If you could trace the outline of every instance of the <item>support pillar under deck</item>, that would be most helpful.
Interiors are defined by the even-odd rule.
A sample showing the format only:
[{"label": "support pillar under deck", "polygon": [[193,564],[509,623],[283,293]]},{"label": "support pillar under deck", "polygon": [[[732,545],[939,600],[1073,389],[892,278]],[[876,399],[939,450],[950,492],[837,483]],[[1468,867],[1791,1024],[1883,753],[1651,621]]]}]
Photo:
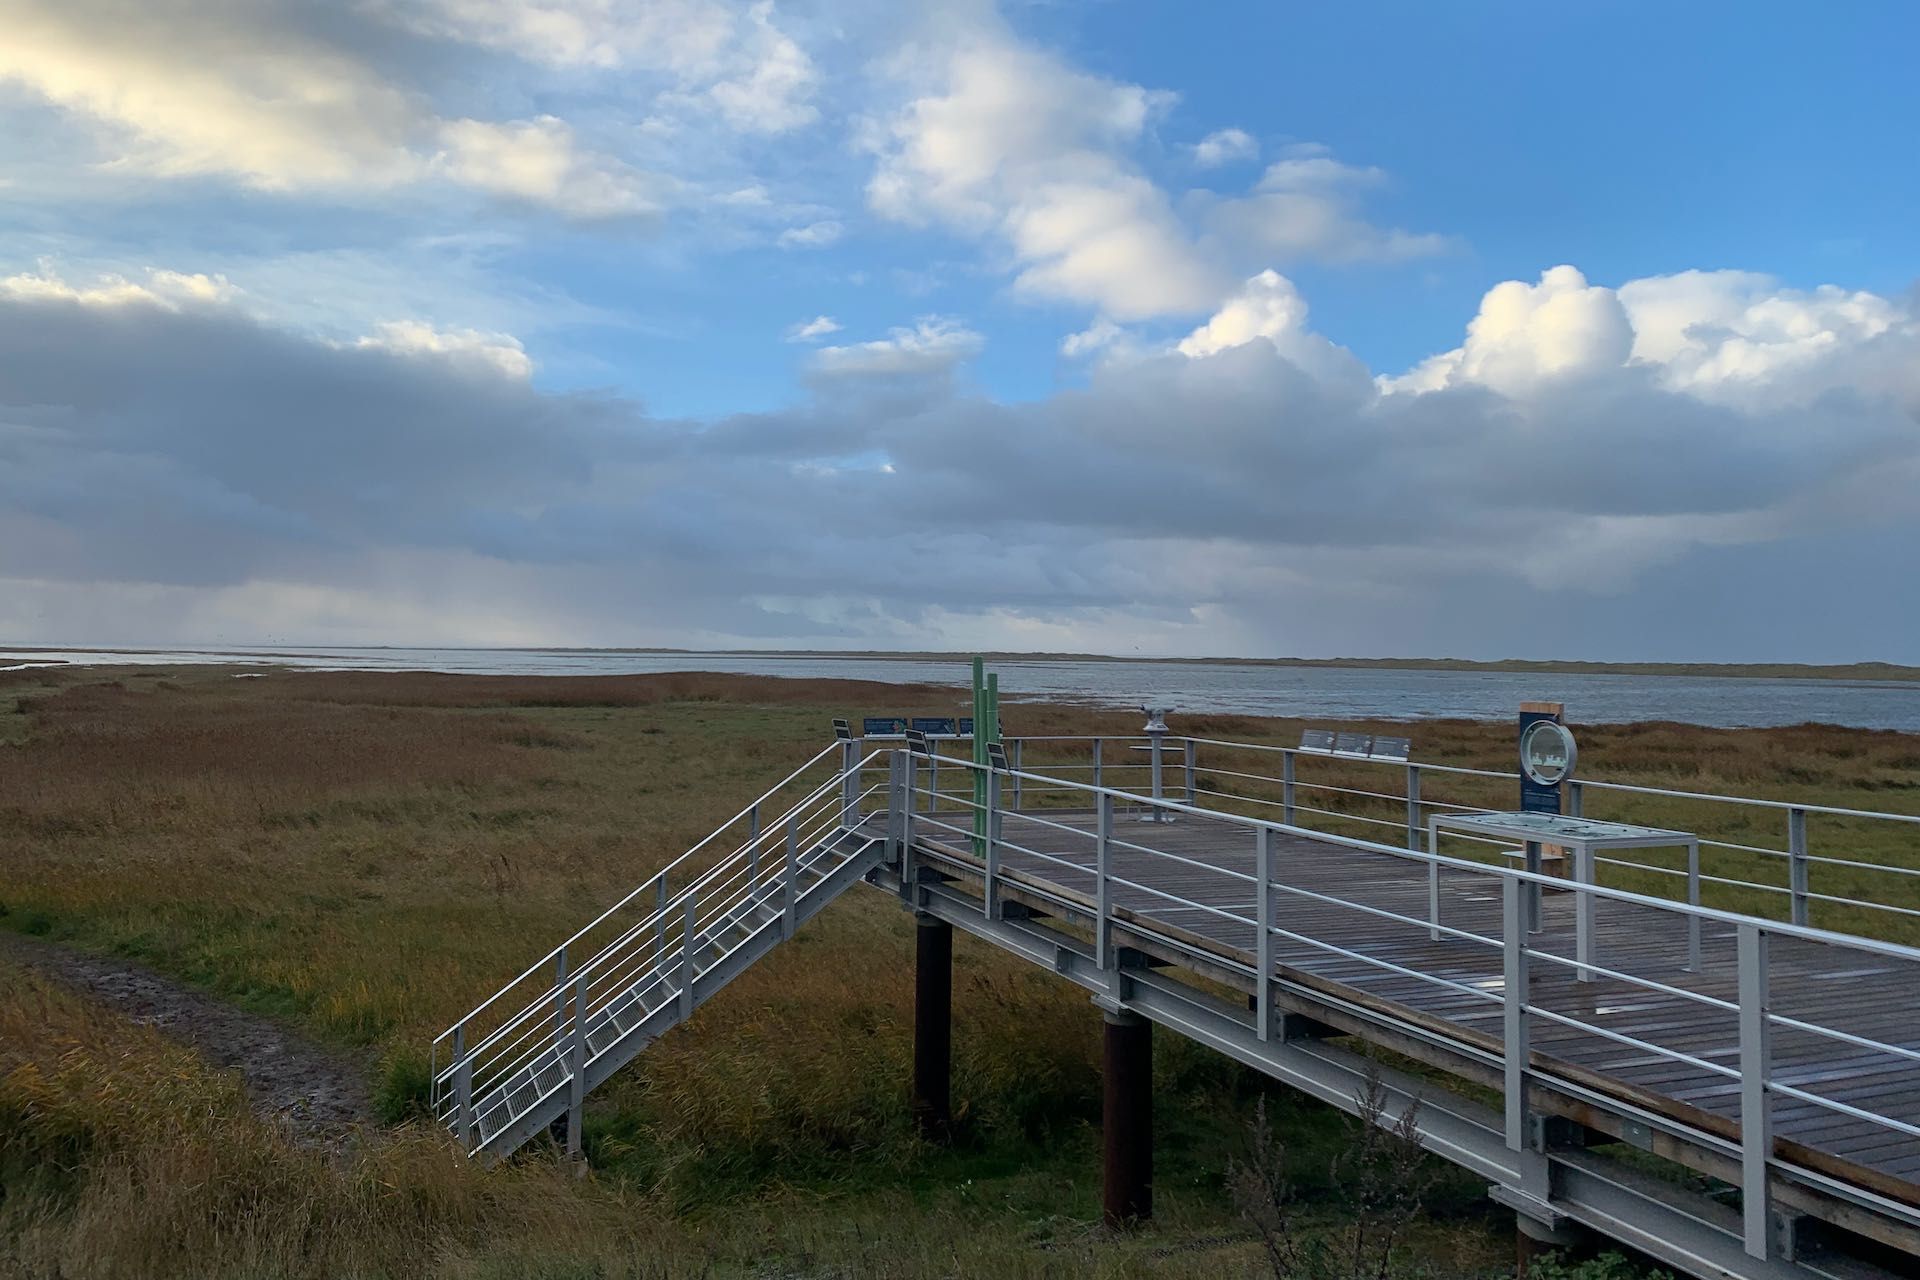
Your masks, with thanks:
[{"label": "support pillar under deck", "polygon": [[1116,1228],[1152,1218],[1152,1024],[1136,1014],[1124,1011],[1104,1013],[1103,1166],[1103,1206],[1105,1223]]},{"label": "support pillar under deck", "polygon": [[922,1137],[942,1142],[950,1135],[952,925],[928,914],[916,913],[914,1056],[912,1109]]},{"label": "support pillar under deck", "polygon": [[1551,1252],[1574,1248],[1582,1243],[1585,1236],[1578,1226],[1570,1222],[1555,1226],[1549,1226],[1521,1213],[1515,1213],[1516,1272],[1516,1280],[1526,1280],[1533,1261]]}]

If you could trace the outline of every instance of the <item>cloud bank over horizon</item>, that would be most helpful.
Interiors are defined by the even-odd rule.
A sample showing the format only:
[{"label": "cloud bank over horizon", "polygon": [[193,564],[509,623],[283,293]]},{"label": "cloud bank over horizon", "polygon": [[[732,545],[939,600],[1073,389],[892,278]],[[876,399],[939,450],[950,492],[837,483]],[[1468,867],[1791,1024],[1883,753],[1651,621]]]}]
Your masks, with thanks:
[{"label": "cloud bank over horizon", "polygon": [[[126,619],[112,638],[719,645],[1104,648],[1123,636],[1149,653],[1414,652],[1420,612],[1446,600],[1496,611],[1524,595],[1575,613],[1605,613],[1674,563],[1805,540],[1910,535],[1920,521],[1920,322],[1909,306],[1870,294],[1787,290],[1751,273],[1688,273],[1600,287],[1566,265],[1491,289],[1459,346],[1398,375],[1380,375],[1316,332],[1288,279],[1265,271],[1178,343],[1110,350],[1080,388],[1030,402],[998,402],[967,382],[981,337],[937,316],[869,341],[818,348],[808,390],[785,410],[708,420],[660,420],[626,398],[540,391],[522,348],[506,335],[390,329],[345,344],[259,320],[230,283],[169,275],[80,283],[40,273],[0,279],[0,349],[11,353],[0,468],[0,627],[14,635],[98,636],[106,619]],[[1354,615],[1380,631],[1341,631]]]},{"label": "cloud bank over horizon", "polygon": [[[324,19],[293,5],[4,2],[19,37],[0,56],[0,112],[41,125],[17,154],[23,222],[0,230],[0,641],[77,643],[385,643],[1060,650],[1151,654],[1920,661],[1920,306],[1915,297],[1720,268],[1598,279],[1567,263],[1493,280],[1422,358],[1386,368],[1320,329],[1311,302],[1351,272],[1419,271],[1473,252],[1451,226],[1386,213],[1393,175],[1337,148],[1217,119],[1178,125],[1179,96],[1075,63],[979,2],[932,6],[917,24],[829,6],[604,0],[368,0]],[[661,296],[745,256],[760,276],[753,334],[724,314],[588,298],[596,263],[632,258]],[[737,410],[662,411],[630,359],[657,344],[722,391],[757,360],[783,362]],[[245,232],[226,249],[113,212],[155,191],[154,220],[188,192]],[[1053,366],[1042,383],[1007,378],[1004,363],[1039,347]],[[84,206],[90,235],[31,216]],[[59,164],[54,134],[79,144],[84,161]]]}]

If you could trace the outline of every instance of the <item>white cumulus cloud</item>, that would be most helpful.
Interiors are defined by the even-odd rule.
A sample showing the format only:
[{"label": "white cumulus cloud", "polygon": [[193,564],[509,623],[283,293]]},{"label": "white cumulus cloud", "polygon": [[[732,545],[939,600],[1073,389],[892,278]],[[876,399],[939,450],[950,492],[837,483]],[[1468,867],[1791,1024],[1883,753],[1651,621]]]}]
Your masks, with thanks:
[{"label": "white cumulus cloud", "polygon": [[459,361],[477,361],[495,371],[516,379],[525,379],[531,376],[533,365],[519,340],[511,335],[466,329],[442,330],[418,321],[389,321],[380,325],[374,334],[359,339],[355,345],[364,348],[377,348],[403,354],[418,355],[422,354]]},{"label": "white cumulus cloud", "polygon": [[838,376],[919,376],[948,373],[955,366],[977,355],[985,343],[980,335],[952,317],[929,316],[919,319],[913,326],[891,328],[887,337],[857,344],[821,347],[814,355],[814,368],[820,373]]},{"label": "white cumulus cloud", "polygon": [[804,225],[785,229],[775,238],[779,247],[807,249],[828,247],[838,241],[844,232],[843,224],[835,220],[818,220]]},{"label": "white cumulus cloud", "polygon": [[786,331],[785,340],[791,342],[809,341],[824,337],[840,331],[842,327],[833,317],[822,314],[810,320],[793,325]]},{"label": "white cumulus cloud", "polygon": [[1241,129],[1229,127],[1210,133],[1193,147],[1194,163],[1203,168],[1211,168],[1257,157],[1260,148],[1252,135]]},{"label": "white cumulus cloud", "polygon": [[663,182],[607,157],[581,153],[570,126],[555,117],[545,116],[530,121],[500,124],[471,120],[449,121],[439,128],[443,148],[433,159],[434,168],[460,184],[501,197],[543,205],[572,216],[589,219],[656,214],[664,209]]},{"label": "white cumulus cloud", "polygon": [[[1298,149],[1268,170],[1259,188],[1243,196],[1220,197],[1198,192],[1181,204],[1146,174],[1132,156],[1174,95],[1091,74],[1018,39],[997,19],[950,23],[894,61],[907,100],[872,123],[865,139],[877,162],[867,190],[870,205],[885,218],[939,225],[999,243],[1011,265],[1016,293],[1088,304],[1112,322],[1208,312],[1233,291],[1248,265],[1284,257],[1342,260],[1410,257],[1444,248],[1443,238],[1375,227],[1358,215],[1356,191],[1371,173],[1341,164],[1317,148]],[[1252,138],[1231,129],[1202,142],[1208,156],[1247,148]],[[1202,225],[1192,223],[1184,205],[1191,202]]]}]

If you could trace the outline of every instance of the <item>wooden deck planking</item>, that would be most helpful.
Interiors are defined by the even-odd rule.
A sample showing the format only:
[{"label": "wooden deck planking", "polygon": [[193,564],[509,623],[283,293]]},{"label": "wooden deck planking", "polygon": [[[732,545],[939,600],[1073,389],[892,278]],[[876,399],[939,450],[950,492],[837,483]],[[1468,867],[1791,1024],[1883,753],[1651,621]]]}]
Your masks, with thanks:
[{"label": "wooden deck planking", "polygon": [[[1359,904],[1349,905],[1276,889],[1274,925],[1426,976],[1410,977],[1297,940],[1274,938],[1277,970],[1344,987],[1499,1043],[1502,1033],[1500,1004],[1427,979],[1438,978],[1498,997],[1502,979],[1501,914],[1501,894],[1490,877],[1442,868],[1442,924],[1481,939],[1427,936],[1428,867],[1422,862],[1276,832],[1274,866],[1277,884]],[[1146,923],[1159,923],[1250,958],[1255,938],[1254,836],[1246,826],[1184,814],[1173,822],[1144,822],[1126,811],[1116,816],[1109,853],[1114,904]],[[1774,1013],[1920,1051],[1920,1021],[1914,1013],[1920,966],[1795,939],[1774,939],[1770,966]],[[1536,958],[1532,967],[1535,1005],[1731,1069],[1738,1061],[1737,1015],[1605,976],[1581,984],[1571,966]],[[1702,972],[1687,972],[1684,918],[1605,899],[1596,903],[1594,963],[1732,1003],[1737,997],[1734,929],[1709,923],[1702,929]],[[1728,1132],[1738,1131],[1739,1083],[1692,1064],[1538,1017],[1531,1028],[1535,1052],[1616,1082],[1639,1101],[1651,1097],[1719,1117]],[[1777,1026],[1773,1034],[1775,1080],[1912,1124],[1920,1124],[1920,1067],[1908,1059]],[[1812,1103],[1774,1096],[1772,1118],[1777,1138],[1860,1170],[1865,1183],[1920,1204],[1920,1141]],[[1003,868],[1090,900],[1095,894],[1093,814],[1043,810],[1004,813],[1000,857]],[[1547,891],[1533,948],[1572,961],[1574,954],[1574,894]],[[955,845],[967,815],[941,813],[956,831],[928,830],[929,838]],[[1416,926],[1371,915],[1365,906],[1423,921]],[[1200,906],[1171,902],[1159,894],[1172,894]]]}]

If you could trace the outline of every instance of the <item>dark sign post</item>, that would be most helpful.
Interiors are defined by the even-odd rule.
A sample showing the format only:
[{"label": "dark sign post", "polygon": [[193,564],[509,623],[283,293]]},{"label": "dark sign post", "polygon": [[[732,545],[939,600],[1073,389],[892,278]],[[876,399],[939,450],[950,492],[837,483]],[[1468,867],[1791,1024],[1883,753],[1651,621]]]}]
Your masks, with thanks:
[{"label": "dark sign post", "polygon": [[[1538,781],[1523,760],[1520,775],[1520,807],[1522,811],[1558,814],[1562,813],[1562,778],[1548,782],[1543,778]],[[1522,702],[1519,709],[1518,733],[1524,749],[1528,731],[1535,723],[1544,722],[1559,725],[1563,724],[1564,704],[1555,702]]]}]

